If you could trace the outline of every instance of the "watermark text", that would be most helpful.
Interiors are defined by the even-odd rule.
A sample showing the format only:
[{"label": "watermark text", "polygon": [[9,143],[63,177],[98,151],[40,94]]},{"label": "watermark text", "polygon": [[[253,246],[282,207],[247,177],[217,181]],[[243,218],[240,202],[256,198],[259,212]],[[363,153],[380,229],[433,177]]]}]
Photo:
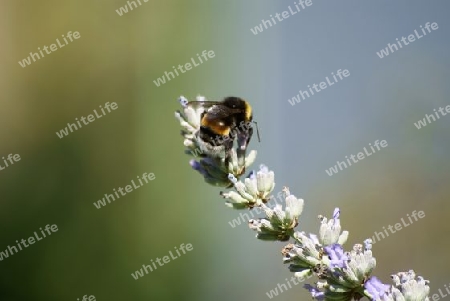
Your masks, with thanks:
[{"label": "watermark text", "polygon": [[143,264],[141,269],[137,270],[133,273],[131,273],[131,276],[136,280],[137,280],[142,277],[143,277],[150,272],[152,272],[158,268],[158,266],[161,267],[168,263],[172,260],[174,260],[183,255],[187,253],[187,251],[192,251],[194,246],[190,243],[186,244],[186,246],[183,242],[179,247],[174,247],[176,255],[178,255],[179,256],[175,256],[172,252],[172,250],[169,251],[169,255],[164,256],[161,258],[156,258],[155,261],[151,258],[151,264],[147,265]]},{"label": "watermark text", "polygon": [[117,103],[113,102],[109,103],[108,101],[105,105],[104,109],[101,104],[100,107],[99,105],[102,115],[98,114],[97,110],[95,109],[93,110],[94,114],[91,114],[86,117],[85,116],[81,116],[79,121],[77,117],[75,119],[76,123],[67,123],[67,126],[59,131],[60,132],[56,132],[56,135],[61,139],[73,132],[74,130],[78,130],[80,128],[84,125],[89,125],[87,124],[91,123],[97,119],[101,118],[106,115],[105,108],[109,114],[112,110],[116,110],[118,107]]},{"label": "watermark text", "polygon": [[173,66],[173,72],[171,71],[165,71],[165,72],[162,76],[157,78],[157,80],[153,80],[154,84],[158,87],[161,85],[166,83],[166,80],[169,81],[172,79],[175,79],[175,77],[180,75],[178,72],[184,73],[192,69],[192,67],[196,67],[205,62],[208,61],[208,57],[210,59],[215,57],[215,54],[213,50],[209,50],[209,51],[204,50],[200,56],[197,52],[197,54],[198,64],[193,56],[191,59],[192,65],[189,61],[183,65],[179,64],[177,67]]},{"label": "watermark text", "polygon": [[289,10],[284,11],[280,14],[281,13],[275,13],[275,18],[271,14],[269,20],[262,19],[260,24],[250,29],[253,34],[256,35],[263,32],[264,30],[277,24],[276,18],[279,22],[280,22],[304,10],[308,7],[312,5],[312,0],[299,0],[298,2],[294,2],[294,4],[295,8],[292,8],[289,4],[288,9]]},{"label": "watermark text", "polygon": [[38,52],[30,52],[30,55],[21,61],[18,62],[21,67],[24,68],[37,60],[39,60],[45,56],[44,53],[49,54],[56,51],[61,48],[64,47],[70,43],[67,40],[68,38],[73,43],[74,39],[78,39],[81,37],[79,32],[77,31],[73,32],[73,34],[70,30],[67,34],[67,39],[66,38],[64,34],[62,35],[64,43],[60,42],[59,38],[56,39],[56,44],[54,43],[49,46],[45,45],[44,45],[42,50],[39,46],[38,48]]},{"label": "watermark text", "polygon": [[396,38],[396,42],[392,43],[388,43],[386,48],[382,49],[378,52],[376,52],[376,53],[380,59],[384,58],[398,50],[406,46],[415,41],[427,35],[427,34],[433,32],[430,30],[436,30],[439,28],[437,23],[435,22],[431,23],[427,22],[424,27],[426,28],[424,28],[420,24],[421,31],[423,35],[422,35],[416,30],[415,29],[413,34],[409,34],[407,38],[403,36],[399,39],[400,38]]},{"label": "watermark text", "polygon": [[116,190],[114,187],[113,192],[115,194],[104,194],[104,197],[96,202],[92,204],[98,209],[99,209],[105,206],[113,201],[120,198],[121,196],[125,196],[126,194],[131,192],[136,189],[144,185],[144,183],[147,184],[155,179],[155,174],[153,173],[144,173],[141,180],[140,175],[136,177],[141,185],[137,185],[135,184],[134,179],[130,181],[132,185],[126,185],[125,188],[120,187]]},{"label": "watermark text", "polygon": [[5,251],[0,251],[0,261],[2,261],[7,258],[11,255],[13,255],[35,243],[52,234],[58,231],[58,228],[56,224],[51,225],[51,226],[47,224],[44,228],[45,229],[40,228],[40,234],[38,234],[35,230],[34,234],[27,239],[21,239],[20,241],[16,240],[16,246],[12,246],[8,245]]},{"label": "watermark text", "polygon": [[363,148],[364,152],[359,152],[356,156],[353,154],[350,155],[350,159],[348,156],[345,156],[346,160],[342,161],[337,161],[336,165],[325,170],[326,173],[330,176],[339,172],[339,170],[343,171],[343,168],[347,168],[350,166],[352,166],[352,162],[356,163],[373,154],[376,152],[375,148],[379,151],[381,150],[380,146],[383,148],[387,147],[388,145],[386,140],[376,140],[373,146],[369,142],[369,146],[372,151],[372,153],[368,151],[366,147]]},{"label": "watermark text", "polygon": [[[440,116],[436,110],[435,108],[434,111],[435,116],[432,114],[425,114],[425,118],[424,118],[420,120],[416,123],[414,123],[417,129],[421,129],[421,128],[426,126],[432,122],[436,121],[436,117],[438,119],[440,119]],[[449,112],[450,114],[450,105],[448,105],[445,107],[445,111],[444,113],[444,108],[440,107],[438,110],[440,114],[441,113],[442,116],[446,116]]]},{"label": "watermark text", "polygon": [[332,81],[327,75],[325,78],[326,80],[321,82],[318,84],[314,83],[313,85],[308,85],[304,91],[300,90],[298,94],[287,101],[293,106],[297,103],[299,103],[307,98],[312,97],[316,93],[320,92],[351,75],[348,69],[341,70],[340,69],[336,71],[336,75],[331,71],[332,77]]}]

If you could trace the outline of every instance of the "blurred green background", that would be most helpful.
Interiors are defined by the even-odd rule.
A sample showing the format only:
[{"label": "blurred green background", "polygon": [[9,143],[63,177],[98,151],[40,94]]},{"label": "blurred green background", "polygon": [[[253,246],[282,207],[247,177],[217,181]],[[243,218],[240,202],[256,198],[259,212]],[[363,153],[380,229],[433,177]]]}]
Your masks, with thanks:
[{"label": "blurred green background", "polygon": [[[180,108],[176,100],[181,94],[193,100],[199,93],[214,101],[233,94],[251,101],[263,137],[260,144],[254,138],[251,147],[259,152],[255,168],[263,162],[276,172],[276,193],[285,185],[306,202],[299,229],[318,232],[317,214],[330,215],[335,206],[341,207],[343,228],[351,231],[347,249],[416,210],[424,210],[427,217],[373,246],[378,265],[374,273],[386,283],[393,272],[412,269],[431,281],[432,293],[450,282],[448,253],[449,175],[449,140],[450,116],[418,130],[412,124],[439,107],[449,104],[449,3],[442,0],[426,4],[422,1],[332,2],[316,1],[304,11],[254,36],[250,30],[264,19],[293,5],[293,1],[148,1],[121,17],[115,12],[127,1],[20,1],[5,0],[0,3],[0,142],[0,157],[18,153],[22,160],[0,172],[0,252],[48,224],[57,224],[60,231],[0,262],[0,300],[74,300],[90,294],[101,300],[267,300],[266,293],[292,276],[280,261],[283,244],[258,242],[245,224],[232,229],[228,222],[240,214],[225,207],[217,188],[207,186],[198,174],[190,169],[173,112]],[[286,100],[340,68],[351,70],[349,79],[293,107]],[[382,60],[374,54],[389,43],[426,23],[439,22],[439,30]],[[323,171],[351,153],[356,153],[376,139],[387,139],[389,148],[331,177]],[[104,208],[96,209],[92,203],[146,172],[154,172],[156,179]],[[119,109],[59,140],[54,133],[107,102],[117,102]],[[81,38],[22,69],[17,63],[41,46],[49,45],[68,31],[80,31]],[[192,243],[194,250],[135,281],[130,274],[183,243]],[[152,82],[178,64],[184,64],[204,50],[214,50],[215,57],[157,88]],[[277,300],[303,300],[311,297],[299,286],[277,296]]]}]

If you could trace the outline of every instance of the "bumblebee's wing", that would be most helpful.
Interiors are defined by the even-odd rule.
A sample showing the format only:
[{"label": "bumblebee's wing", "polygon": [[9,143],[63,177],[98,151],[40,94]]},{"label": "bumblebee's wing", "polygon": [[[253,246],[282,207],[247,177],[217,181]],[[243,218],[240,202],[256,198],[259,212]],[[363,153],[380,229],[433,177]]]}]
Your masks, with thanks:
[{"label": "bumblebee's wing", "polygon": [[210,116],[211,119],[224,118],[225,118],[235,113],[237,113],[241,112],[241,109],[232,109],[224,105],[223,106],[223,102],[209,101],[192,101],[186,104],[194,109],[202,109],[205,111],[207,111]]},{"label": "bumblebee's wing", "polygon": [[210,101],[191,101],[186,105],[192,107],[193,109],[197,109],[202,108],[205,110],[210,108],[215,105],[218,105],[222,102]]},{"label": "bumblebee's wing", "polygon": [[217,105],[214,105],[206,110],[206,114],[203,116],[202,123],[204,124],[208,124],[215,125],[223,127],[224,126],[228,127],[232,125],[234,119],[233,117],[235,113],[239,113],[241,111],[236,109],[231,109],[221,104]]},{"label": "bumblebee's wing", "polygon": [[197,101],[187,103],[193,108],[196,109],[203,109],[206,114],[202,118],[202,125],[210,125],[219,124],[220,126],[229,125],[227,121],[232,114],[239,111],[231,109],[223,105],[222,102],[215,102],[209,101],[205,102]]}]

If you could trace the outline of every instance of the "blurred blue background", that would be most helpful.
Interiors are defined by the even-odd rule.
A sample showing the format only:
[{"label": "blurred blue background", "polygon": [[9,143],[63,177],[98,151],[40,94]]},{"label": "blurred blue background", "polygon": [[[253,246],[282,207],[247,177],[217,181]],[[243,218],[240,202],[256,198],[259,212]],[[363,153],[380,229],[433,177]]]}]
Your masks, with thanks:
[{"label": "blurred blue background", "polygon": [[[47,224],[57,224],[60,231],[0,262],[0,300],[74,300],[90,294],[101,300],[267,300],[266,293],[292,276],[281,261],[282,243],[259,242],[244,224],[232,229],[229,223],[241,213],[225,207],[218,188],[207,186],[196,172],[190,169],[173,112],[180,108],[176,100],[181,94],[192,100],[200,94],[214,101],[233,94],[251,102],[263,141],[252,140],[251,147],[259,152],[254,168],[263,163],[276,172],[276,193],[288,185],[292,193],[306,201],[298,229],[310,232],[318,231],[317,214],[331,215],[334,207],[340,207],[343,228],[351,232],[346,249],[416,211],[423,210],[427,217],[373,245],[378,264],[374,274],[387,283],[394,272],[412,269],[431,281],[432,294],[449,282],[446,234],[450,228],[445,222],[449,213],[449,139],[450,117],[444,117],[419,130],[413,123],[449,103],[449,3],[444,1],[312,1],[312,5],[256,35],[250,31],[272,15],[285,11],[294,1],[142,1],[142,5],[121,16],[116,13],[127,1],[18,1],[2,1],[0,12],[0,89],[0,157],[18,153],[22,160],[0,172],[0,252]],[[102,209],[96,209],[92,203],[145,172],[154,172],[157,179]],[[119,109],[59,140],[55,133],[80,116],[85,116],[106,102],[118,102]],[[22,69],[17,63],[42,46],[50,44],[67,31],[80,31],[81,38]],[[135,281],[130,274],[183,243],[192,243],[193,251]],[[331,177],[324,171],[351,154],[356,154],[376,140],[387,140],[388,147]],[[351,76],[293,106],[287,101],[309,85],[319,83],[337,69],[348,69]],[[214,50],[215,57],[157,88],[153,81],[177,65],[186,63],[204,50]],[[382,59],[375,54],[389,44],[420,29],[427,22],[437,22],[440,28]],[[276,300],[310,299],[309,295],[300,285],[278,296]]]}]

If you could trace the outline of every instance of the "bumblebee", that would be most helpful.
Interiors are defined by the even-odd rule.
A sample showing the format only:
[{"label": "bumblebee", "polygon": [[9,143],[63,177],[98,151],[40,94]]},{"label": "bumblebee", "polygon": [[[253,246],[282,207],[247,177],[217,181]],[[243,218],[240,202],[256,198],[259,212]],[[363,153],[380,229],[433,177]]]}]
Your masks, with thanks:
[{"label": "bumblebee", "polygon": [[199,139],[201,148],[210,155],[217,157],[224,158],[226,164],[231,157],[231,153],[235,140],[237,143],[237,151],[238,161],[244,162],[246,150],[253,133],[253,129],[250,124],[253,118],[252,113],[252,108],[248,102],[238,97],[227,97],[220,102],[206,101],[192,101],[187,104],[195,109],[202,108],[203,110],[200,116],[200,129],[197,134]]}]

